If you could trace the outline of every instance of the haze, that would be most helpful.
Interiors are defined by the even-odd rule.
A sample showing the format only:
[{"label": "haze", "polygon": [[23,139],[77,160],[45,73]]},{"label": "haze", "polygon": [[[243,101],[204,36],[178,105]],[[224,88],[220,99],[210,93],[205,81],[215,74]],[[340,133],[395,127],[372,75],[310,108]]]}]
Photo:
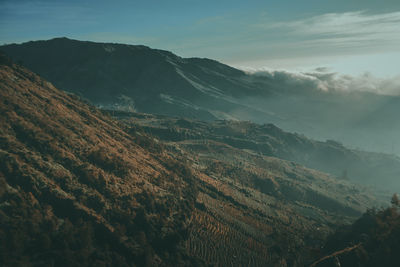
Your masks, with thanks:
[{"label": "haze", "polygon": [[248,70],[283,69],[293,71],[308,71],[318,67],[329,67],[331,71],[359,76],[367,72],[378,78],[393,78],[399,74],[396,65],[400,58],[400,1],[385,1],[384,5],[379,1],[346,1],[342,0],[331,2],[310,0],[300,1],[193,1],[189,0],[163,1],[67,1],[22,1],[3,0],[0,4],[0,36],[3,44],[64,36],[74,39],[147,45],[151,47],[165,49],[185,57],[205,57],[215,59],[236,67]]}]

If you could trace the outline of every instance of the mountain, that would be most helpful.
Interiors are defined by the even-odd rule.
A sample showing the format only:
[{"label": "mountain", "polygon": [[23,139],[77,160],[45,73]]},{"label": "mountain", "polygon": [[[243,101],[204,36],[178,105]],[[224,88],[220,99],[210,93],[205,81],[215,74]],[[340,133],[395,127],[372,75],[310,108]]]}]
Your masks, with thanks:
[{"label": "mountain", "polygon": [[84,104],[72,95],[68,95],[26,69],[16,66],[1,55],[0,62],[0,141],[0,226],[0,266],[78,266],[101,265],[110,266],[155,265],[190,265],[190,261],[181,247],[187,233],[196,193],[193,179],[189,172],[182,175],[186,168],[176,160],[161,151],[152,153],[136,144],[135,139],[140,137],[128,134],[112,119],[102,115],[96,108]]},{"label": "mountain", "polygon": [[333,83],[331,74],[311,74],[311,78],[305,79],[286,72],[277,72],[266,74],[250,74],[209,59],[191,58],[183,58],[166,51],[135,45],[88,42],[59,38],[52,40],[3,45],[0,49],[16,61],[29,68],[51,82],[58,88],[80,95],[99,107],[116,110],[135,111],[156,114],[178,116],[206,120],[222,119],[249,120],[258,123],[272,123],[287,131],[301,133],[318,140],[336,140],[354,148],[400,155],[400,144],[397,137],[400,132],[400,121],[396,118],[400,111],[400,97],[383,95],[359,91],[347,91],[332,89],[321,90],[319,83],[326,87]]},{"label": "mountain", "polygon": [[153,49],[143,46],[84,42],[62,38],[58,38],[47,41],[30,42],[22,45],[11,45],[0,48],[17,61],[22,61],[23,65],[33,70],[53,83],[57,87],[81,95],[97,105],[107,107],[113,107],[130,110],[135,109],[146,112],[174,115],[183,114],[208,120],[217,118],[213,112],[228,112],[239,105],[229,100],[232,96],[240,96],[248,93],[248,88],[240,82],[245,73],[212,60],[195,58],[185,59],[177,56],[167,51]]},{"label": "mountain", "polygon": [[63,92],[41,77],[1,56],[0,61],[0,191],[0,264],[4,266],[175,266],[240,265],[263,266],[301,266],[315,259],[312,249],[319,248],[338,225],[352,222],[369,207],[381,205],[381,201],[368,189],[286,160],[261,154],[246,147],[241,148],[217,138],[183,139],[179,137],[192,122],[167,120],[183,127],[172,133],[177,136],[175,140],[151,134],[143,121],[135,121],[135,116],[146,118],[147,123],[160,123],[151,115],[137,114],[121,121],[84,102],[77,96]]},{"label": "mountain", "polygon": [[[368,199],[375,194],[369,190],[351,183],[347,180],[306,168],[291,161],[282,160],[276,157],[300,156],[303,150],[312,148],[315,157],[327,154],[326,163],[339,155],[345,159],[351,158],[367,168],[375,156],[364,152],[358,152],[362,157],[353,157],[356,153],[332,141],[325,143],[313,141],[301,136],[287,133],[272,125],[258,125],[247,122],[217,121],[213,123],[145,114],[112,112],[135,131],[139,128],[148,134],[163,141],[165,146],[184,157],[196,171],[201,172],[195,217],[191,234],[188,241],[189,254],[198,255],[207,262],[219,263],[223,266],[232,265],[255,266],[266,264],[264,257],[269,258],[267,266],[306,266],[315,256],[312,251],[317,252],[324,243],[324,239],[330,228],[345,223],[359,212],[358,207],[368,205]],[[238,256],[236,251],[246,251],[246,257]],[[376,199],[372,206],[380,206]],[[208,222],[206,229],[200,222]],[[252,249],[247,250],[248,244],[252,244]],[[219,235],[209,235],[210,231]],[[373,166],[366,171],[373,171]],[[370,157],[370,161],[363,158]]]},{"label": "mountain", "polygon": [[195,120],[152,115],[143,115],[135,113],[123,112],[112,112],[116,116],[125,122],[141,126],[147,133],[169,142],[201,142],[207,140],[214,142],[220,142],[238,149],[249,151],[261,155],[292,161],[312,169],[322,171],[340,179],[345,179],[362,184],[394,191],[400,191],[400,183],[398,179],[400,175],[400,158],[384,154],[350,149],[335,141],[331,140],[323,142],[310,139],[303,135],[286,132],[272,124],[259,125],[251,122],[237,121],[222,121],[206,122]]}]

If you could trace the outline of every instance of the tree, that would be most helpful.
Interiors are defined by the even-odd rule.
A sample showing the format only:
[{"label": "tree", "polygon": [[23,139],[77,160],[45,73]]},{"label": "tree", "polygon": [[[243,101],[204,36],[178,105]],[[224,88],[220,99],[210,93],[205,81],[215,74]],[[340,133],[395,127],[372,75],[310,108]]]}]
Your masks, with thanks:
[{"label": "tree", "polygon": [[400,200],[397,193],[393,194],[393,195],[391,199],[391,203],[393,207],[400,208]]}]

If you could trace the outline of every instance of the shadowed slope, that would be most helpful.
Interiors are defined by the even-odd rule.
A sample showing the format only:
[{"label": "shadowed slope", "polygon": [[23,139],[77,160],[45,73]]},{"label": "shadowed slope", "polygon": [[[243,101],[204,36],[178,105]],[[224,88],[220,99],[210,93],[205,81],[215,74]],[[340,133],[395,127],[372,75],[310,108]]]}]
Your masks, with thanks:
[{"label": "shadowed slope", "polygon": [[237,104],[230,102],[230,96],[248,94],[250,88],[238,81],[245,73],[215,61],[207,59],[187,59],[177,56],[170,52],[141,46],[105,43],[84,42],[62,38],[57,38],[47,41],[28,42],[22,45],[14,45],[4,46],[0,48],[15,60],[20,60],[26,66],[55,84],[57,88],[82,95],[93,103],[101,106],[125,109],[137,109],[143,112],[176,115],[184,113],[190,117],[195,117],[209,120],[215,118],[211,110],[227,111],[238,108]]},{"label": "shadowed slope", "polygon": [[338,266],[337,263],[341,266],[345,267],[358,266],[381,266],[394,267],[400,265],[400,257],[399,253],[400,247],[399,236],[400,238],[400,205],[397,197],[394,197],[396,201],[392,202],[393,206],[389,208],[378,210],[370,210],[366,213],[352,225],[339,228],[334,234],[329,237],[323,250],[325,254],[332,253],[315,262],[312,266],[319,267],[329,267]]}]

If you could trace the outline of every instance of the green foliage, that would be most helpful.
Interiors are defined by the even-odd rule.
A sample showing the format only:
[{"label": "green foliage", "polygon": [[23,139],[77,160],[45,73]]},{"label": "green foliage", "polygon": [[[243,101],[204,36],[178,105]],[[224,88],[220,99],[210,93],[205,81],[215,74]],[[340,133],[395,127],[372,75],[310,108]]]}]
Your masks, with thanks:
[{"label": "green foliage", "polygon": [[391,203],[394,209],[395,208],[400,208],[400,200],[398,196],[398,194],[395,194],[392,196]]},{"label": "green foliage", "polygon": [[[379,210],[372,209],[367,211],[361,218],[356,221],[353,225],[341,228],[333,235],[328,240],[324,249],[324,254],[329,254],[334,252],[356,244],[361,245],[352,251],[337,257],[343,267],[348,266],[367,266],[365,267],[382,266],[392,267],[400,266],[400,241],[400,213],[398,207],[399,202],[396,193],[392,198],[392,207]],[[317,266],[331,266],[328,261],[319,263]]]}]

